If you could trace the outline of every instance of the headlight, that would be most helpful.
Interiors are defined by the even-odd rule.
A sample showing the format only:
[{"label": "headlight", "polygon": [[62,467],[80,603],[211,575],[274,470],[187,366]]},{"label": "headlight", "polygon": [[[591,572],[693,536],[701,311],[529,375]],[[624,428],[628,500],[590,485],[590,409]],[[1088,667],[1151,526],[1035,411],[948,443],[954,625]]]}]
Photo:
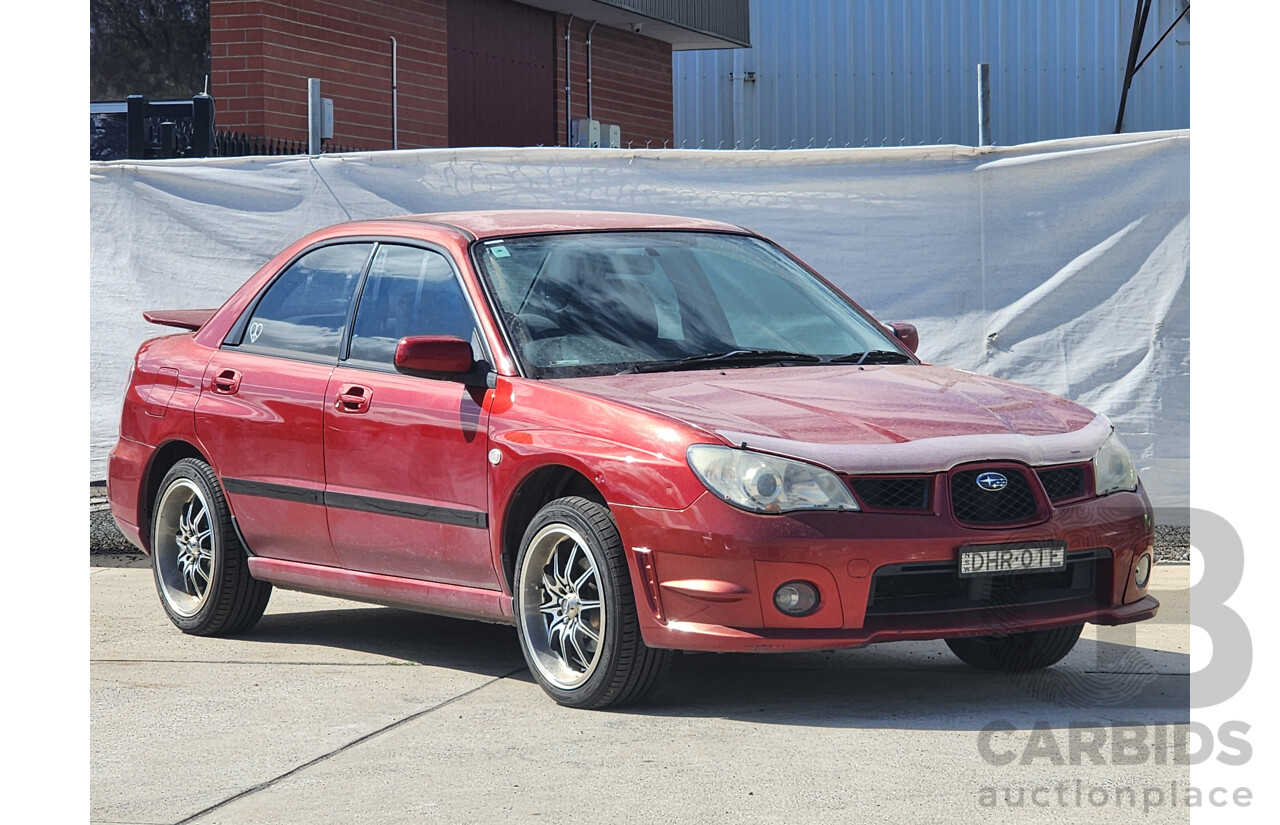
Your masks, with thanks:
[{"label": "headlight", "polygon": [[687,460],[693,471],[709,490],[730,504],[749,511],[774,513],[798,510],[859,510],[858,506],[843,482],[831,472],[807,463],[724,446],[708,445],[692,445],[687,452]]},{"label": "headlight", "polygon": [[1136,491],[1138,483],[1138,477],[1130,455],[1113,432],[1100,448],[1093,459],[1095,478],[1096,495],[1100,496],[1117,491]]}]

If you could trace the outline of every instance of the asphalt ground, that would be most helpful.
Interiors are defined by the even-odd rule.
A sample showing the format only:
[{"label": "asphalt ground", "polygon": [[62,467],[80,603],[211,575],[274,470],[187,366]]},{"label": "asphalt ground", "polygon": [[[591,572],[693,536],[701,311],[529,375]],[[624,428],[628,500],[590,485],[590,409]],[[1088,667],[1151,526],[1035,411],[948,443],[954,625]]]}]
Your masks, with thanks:
[{"label": "asphalt ground", "polygon": [[91,821],[98,823],[195,823],[818,822],[1095,822],[1141,815],[1143,822],[1187,822],[1184,799],[1190,770],[1179,762],[1189,723],[1189,565],[1157,565],[1152,589],[1164,605],[1156,620],[1120,628],[1088,627],[1076,649],[1058,666],[1030,676],[979,673],[958,662],[941,642],[892,643],[851,651],[786,655],[680,655],[649,702],[618,711],[590,712],[559,708],[535,685],[524,665],[513,628],[443,618],[278,590],[258,627],[238,639],[199,639],[177,632],[160,609],[146,558],[134,554],[90,555]]}]

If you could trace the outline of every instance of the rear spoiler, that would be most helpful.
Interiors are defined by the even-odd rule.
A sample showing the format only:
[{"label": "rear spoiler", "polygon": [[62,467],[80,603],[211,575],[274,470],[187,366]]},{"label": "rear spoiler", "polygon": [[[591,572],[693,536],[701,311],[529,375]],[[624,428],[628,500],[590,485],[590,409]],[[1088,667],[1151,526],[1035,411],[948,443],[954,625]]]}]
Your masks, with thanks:
[{"label": "rear spoiler", "polygon": [[216,313],[217,309],[196,309],[194,310],[156,310],[143,312],[143,316],[146,321],[154,324],[196,331]]}]

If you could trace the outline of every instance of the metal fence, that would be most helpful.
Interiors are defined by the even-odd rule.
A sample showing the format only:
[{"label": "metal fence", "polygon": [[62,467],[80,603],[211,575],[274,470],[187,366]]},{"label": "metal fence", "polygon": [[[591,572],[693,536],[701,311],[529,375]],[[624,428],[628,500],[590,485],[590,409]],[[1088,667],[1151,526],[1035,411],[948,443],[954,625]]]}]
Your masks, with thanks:
[{"label": "metal fence", "polygon": [[[286,155],[308,155],[306,141],[259,137],[232,132],[230,133],[216,133],[214,139],[214,157],[237,157],[263,155],[269,156]],[[322,148],[323,153],[339,153],[364,151],[358,148],[339,144],[325,143]]]},{"label": "metal fence", "polygon": [[[142,118],[141,140],[147,147],[146,157],[166,158],[308,155],[306,141],[252,135],[247,133],[223,131],[213,133],[208,154],[201,152],[197,147],[195,118],[188,116],[165,117],[156,115]],[[99,161],[125,160],[132,156],[129,149],[127,113],[121,108],[98,105],[99,111],[90,111],[90,160]],[[353,146],[325,142],[322,147],[323,153],[359,152],[364,150]]]}]

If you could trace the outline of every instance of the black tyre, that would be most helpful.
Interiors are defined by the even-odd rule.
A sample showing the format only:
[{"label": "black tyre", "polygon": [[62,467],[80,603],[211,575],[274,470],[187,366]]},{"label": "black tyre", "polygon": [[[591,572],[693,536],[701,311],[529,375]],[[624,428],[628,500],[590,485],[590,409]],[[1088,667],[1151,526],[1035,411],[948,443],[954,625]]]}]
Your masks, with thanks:
[{"label": "black tyre", "polygon": [[533,675],[543,689],[560,704],[578,708],[596,709],[636,702],[651,691],[669,659],[670,651],[647,648],[641,637],[625,553],[614,520],[606,507],[578,496],[552,500],[540,510],[526,530],[515,566],[514,609],[522,651]]},{"label": "black tyre", "polygon": [[1034,670],[1050,666],[1064,658],[1072,649],[1081,635],[1083,623],[1051,629],[1003,635],[946,639],[946,643],[953,653],[968,665],[980,670],[1014,672]]},{"label": "black tyre", "polygon": [[251,578],[245,552],[234,531],[224,495],[214,472],[206,463],[195,459],[183,459],[175,464],[162,480],[153,510],[151,551],[153,572],[160,601],[171,621],[186,634],[224,637],[248,630],[260,619],[271,595],[271,585]]}]

